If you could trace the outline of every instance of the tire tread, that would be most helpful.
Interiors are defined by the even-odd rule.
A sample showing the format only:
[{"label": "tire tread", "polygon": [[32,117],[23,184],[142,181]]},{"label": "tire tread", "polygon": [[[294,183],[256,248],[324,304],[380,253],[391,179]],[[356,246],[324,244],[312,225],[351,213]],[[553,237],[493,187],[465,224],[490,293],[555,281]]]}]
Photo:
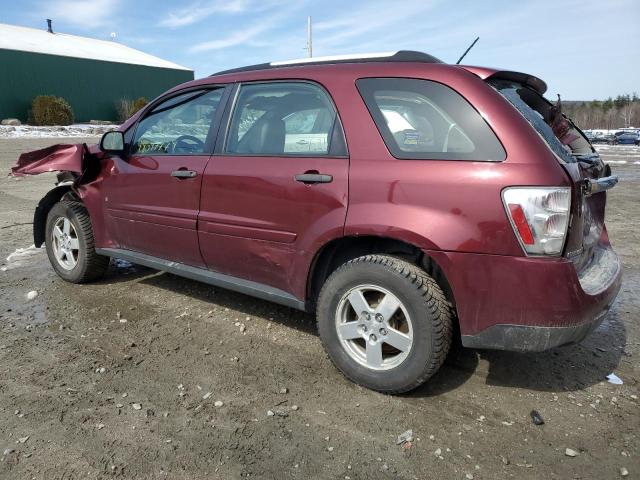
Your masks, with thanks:
[{"label": "tire tread", "polygon": [[[356,265],[364,263],[371,264],[376,264],[399,274],[411,283],[421,295],[432,322],[432,347],[433,355],[420,376],[416,378],[413,382],[398,389],[375,389],[385,394],[399,394],[407,392],[416,388],[425,382],[438,371],[447,357],[452,342],[453,330],[453,313],[451,305],[439,285],[423,270],[418,266],[389,255],[377,254],[370,254],[353,259],[347,262],[334,271],[325,282],[319,296],[318,309],[326,289],[331,282],[331,279],[346,269],[352,268]],[[329,357],[336,368],[344,374],[347,378],[355,383],[361,384],[358,380],[340,368],[329,354]],[[323,346],[327,348],[321,335]],[[315,316],[320,320],[320,315]]]},{"label": "tire tread", "polygon": [[82,235],[85,245],[85,249],[84,253],[85,261],[78,275],[71,279],[66,279],[75,283],[84,283],[93,281],[102,277],[106,272],[109,266],[110,258],[97,254],[95,250],[95,240],[90,216],[84,205],[77,201],[63,200],[59,203],[72,212],[78,224],[79,229],[78,236]]}]

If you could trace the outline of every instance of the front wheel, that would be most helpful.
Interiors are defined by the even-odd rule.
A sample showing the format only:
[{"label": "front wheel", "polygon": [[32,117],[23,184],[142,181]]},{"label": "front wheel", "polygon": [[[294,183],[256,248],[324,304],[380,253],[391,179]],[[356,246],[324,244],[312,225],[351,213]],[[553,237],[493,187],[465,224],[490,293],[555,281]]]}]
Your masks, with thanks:
[{"label": "front wheel", "polygon": [[444,362],[451,344],[452,332],[452,315],[450,306],[440,288],[433,279],[419,267],[394,257],[383,255],[367,255],[347,262],[333,273],[325,283],[318,298],[317,317],[319,333],[324,346],[336,367],[351,380],[368,388],[386,393],[402,393],[418,387],[434,374]]},{"label": "front wheel", "polygon": [[48,257],[53,268],[60,277],[69,282],[76,283],[82,283],[98,279],[107,271],[110,259],[95,252],[95,247],[92,227],[89,215],[83,204],[79,202],[67,201],[61,201],[52,207],[47,217],[45,243]]}]

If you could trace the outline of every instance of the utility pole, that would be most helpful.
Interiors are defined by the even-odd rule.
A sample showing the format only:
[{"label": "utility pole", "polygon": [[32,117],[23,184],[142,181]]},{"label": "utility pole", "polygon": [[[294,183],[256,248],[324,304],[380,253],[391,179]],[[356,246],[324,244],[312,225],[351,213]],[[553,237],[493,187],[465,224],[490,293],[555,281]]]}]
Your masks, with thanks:
[{"label": "utility pole", "polygon": [[307,27],[307,44],[306,49],[310,58],[313,56],[312,45],[312,21],[311,16],[308,16]]}]

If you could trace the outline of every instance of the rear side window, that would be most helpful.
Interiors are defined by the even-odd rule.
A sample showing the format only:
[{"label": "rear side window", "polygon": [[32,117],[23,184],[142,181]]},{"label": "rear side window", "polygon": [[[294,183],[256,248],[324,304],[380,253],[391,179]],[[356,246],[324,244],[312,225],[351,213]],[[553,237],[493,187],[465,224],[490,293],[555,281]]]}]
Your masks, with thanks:
[{"label": "rear side window", "polygon": [[389,150],[394,157],[402,159],[433,159],[487,161],[501,161],[506,158],[505,151],[494,133],[478,112],[459,94],[445,85],[427,80],[392,78],[369,78],[357,80],[357,86]]},{"label": "rear side window", "polygon": [[318,86],[307,83],[284,82],[246,84],[241,86],[235,105],[230,125],[226,146],[226,153],[241,155],[303,155],[316,156],[344,154],[344,142],[336,142],[332,141],[341,130],[335,109],[327,94]]}]

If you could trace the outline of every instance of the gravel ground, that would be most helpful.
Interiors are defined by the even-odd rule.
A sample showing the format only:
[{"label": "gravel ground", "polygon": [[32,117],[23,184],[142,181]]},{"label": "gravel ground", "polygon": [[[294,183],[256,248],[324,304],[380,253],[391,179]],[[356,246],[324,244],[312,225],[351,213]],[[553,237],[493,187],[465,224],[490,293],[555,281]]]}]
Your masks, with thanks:
[{"label": "gravel ground", "polygon": [[[462,350],[425,386],[409,395],[392,397],[365,390],[347,381],[332,367],[317,338],[313,317],[287,308],[118,261],[103,281],[83,286],[67,284],[54,275],[43,250],[29,250],[0,263],[0,425],[0,478],[72,479],[79,478],[313,478],[351,479],[500,478],[619,478],[624,468],[631,478],[640,478],[638,395],[640,344],[639,314],[640,251],[638,247],[640,166],[630,163],[612,165],[623,180],[609,196],[608,231],[625,267],[625,279],[618,300],[603,325],[581,344],[538,354]],[[32,244],[31,221],[36,202],[53,185],[52,173],[23,179],[0,177],[0,259]],[[55,139],[0,139],[0,171],[7,172],[20,153],[60,142]],[[411,428],[414,441],[397,446],[396,437]],[[545,425],[534,425],[529,414],[535,408],[545,420]],[[609,384],[605,377],[614,371],[625,384]],[[37,291],[37,297],[27,300],[29,291]]]}]

